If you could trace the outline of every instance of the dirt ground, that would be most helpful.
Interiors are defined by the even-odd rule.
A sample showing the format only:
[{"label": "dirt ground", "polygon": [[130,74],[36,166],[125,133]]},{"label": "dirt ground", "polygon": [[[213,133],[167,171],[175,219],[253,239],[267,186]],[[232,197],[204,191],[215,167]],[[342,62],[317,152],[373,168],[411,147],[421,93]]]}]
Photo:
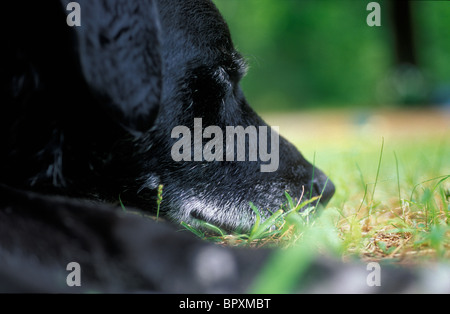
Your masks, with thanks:
[{"label": "dirt ground", "polygon": [[375,110],[371,111],[341,110],[317,111],[310,111],[290,113],[279,113],[261,114],[264,120],[270,125],[280,127],[280,134],[292,142],[296,142],[306,140],[318,140],[326,143],[362,135],[397,139],[419,138],[432,136],[441,137],[450,136],[450,109],[431,109],[423,110]]}]

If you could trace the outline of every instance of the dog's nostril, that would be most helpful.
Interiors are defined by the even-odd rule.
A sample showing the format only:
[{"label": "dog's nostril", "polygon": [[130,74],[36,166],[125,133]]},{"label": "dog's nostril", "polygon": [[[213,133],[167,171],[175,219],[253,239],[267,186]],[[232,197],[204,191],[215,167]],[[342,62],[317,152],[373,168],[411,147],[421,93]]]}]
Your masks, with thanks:
[{"label": "dog's nostril", "polygon": [[323,188],[323,192],[321,202],[325,204],[332,198],[335,192],[335,187],[331,180],[328,179],[325,184],[326,184]]},{"label": "dog's nostril", "polygon": [[321,188],[318,182],[316,181],[314,181],[313,184],[313,189],[316,195],[320,195],[322,191],[321,192]]},{"label": "dog's nostril", "polygon": [[312,185],[312,197],[315,196],[320,196],[321,194],[320,203],[326,205],[330,199],[331,199],[335,192],[335,188],[334,185],[329,178],[325,177],[323,178],[318,178],[313,180]]}]

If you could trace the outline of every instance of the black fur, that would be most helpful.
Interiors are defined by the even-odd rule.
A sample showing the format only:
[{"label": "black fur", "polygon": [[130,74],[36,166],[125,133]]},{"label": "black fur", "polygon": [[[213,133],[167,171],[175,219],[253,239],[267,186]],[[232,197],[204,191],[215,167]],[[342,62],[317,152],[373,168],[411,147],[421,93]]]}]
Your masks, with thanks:
[{"label": "black fur", "polygon": [[177,125],[193,126],[194,118],[203,118],[204,125],[231,126],[267,125],[249,106],[239,86],[239,81],[246,71],[244,60],[234,48],[226,23],[211,1],[202,0],[179,1],[79,1],[82,8],[82,27],[69,28],[66,24],[64,10],[67,1],[30,2],[30,10],[23,10],[19,3],[7,5],[12,25],[2,28],[7,38],[7,58],[2,59],[7,70],[3,74],[4,84],[1,127],[3,183],[35,191],[117,202],[119,194],[124,203],[154,212],[156,190],[159,184],[165,185],[161,212],[174,221],[196,222],[191,218],[206,220],[227,229],[249,228],[255,216],[248,204],[253,201],[266,216],[284,201],[284,191],[288,190],[295,197],[299,197],[303,188],[314,193],[305,197],[318,195],[323,191],[322,201],[326,202],[333,195],[334,186],[318,168],[314,169],[290,143],[280,138],[280,163],[278,171],[271,173],[260,173],[260,162],[173,162],[170,153],[175,140],[170,137],[171,131]]},{"label": "black fur", "polygon": [[[11,189],[0,184],[0,293],[8,292],[62,292],[66,293],[89,292],[180,292],[187,293],[244,291],[264,263],[269,252],[263,250],[251,251],[220,248],[196,239],[189,234],[178,232],[164,223],[156,223],[140,215],[124,213],[109,205],[55,196],[46,196],[39,194]],[[68,287],[66,283],[66,276],[70,273],[65,268],[69,262],[78,262],[81,268],[81,286]],[[205,262],[212,265],[205,268]]]},{"label": "black fur", "polygon": [[[202,117],[207,125],[261,126],[265,124],[249,107],[239,87],[239,81],[245,72],[245,62],[234,49],[226,24],[210,0],[78,0],[82,8],[82,27],[70,28],[66,25],[65,7],[69,0],[11,1],[2,4],[0,27],[2,42],[0,108],[0,292],[245,292],[266,262],[269,251],[225,248],[200,241],[187,234],[174,231],[171,226],[142,217],[143,211],[154,211],[156,206],[156,190],[159,184],[164,184],[162,211],[171,220],[193,223],[199,218],[229,229],[238,227],[249,228],[254,218],[247,202],[252,201],[263,210],[264,215],[281,204],[285,189],[298,198],[303,187],[317,196],[323,191],[323,203],[330,199],[335,188],[321,171],[312,167],[290,143],[280,139],[280,169],[275,173],[260,173],[260,162],[174,162],[169,154],[172,145],[171,130],[176,125],[192,126],[194,118]],[[320,259],[312,264],[297,291],[316,292],[382,292],[403,291],[424,292],[416,284],[423,282],[425,287],[432,287],[436,282],[433,278],[404,269],[383,268],[383,286],[371,289],[367,287],[365,265],[345,265]],[[68,287],[66,264],[77,261],[82,268],[82,287]],[[116,206],[119,196],[128,208],[127,214]]]},{"label": "black fur", "polygon": [[[193,126],[194,118],[203,118],[204,125],[256,127],[267,125],[249,106],[238,84],[246,70],[245,61],[234,48],[226,23],[211,1],[207,0],[95,0],[79,0],[82,10],[82,27],[68,27],[66,23],[66,0],[10,1],[2,5],[1,32],[5,44],[1,60],[0,151],[0,258],[5,266],[0,274],[5,282],[18,280],[11,290],[32,290],[33,275],[19,273],[20,264],[52,278],[72,259],[89,265],[86,272],[94,290],[99,281],[108,289],[164,289],[154,282],[154,273],[141,285],[132,278],[146,276],[129,259],[151,260],[155,255],[178,253],[152,248],[158,240],[171,242],[167,230],[139,216],[127,217],[117,213],[119,197],[127,207],[155,213],[157,187],[164,184],[161,214],[175,222],[196,223],[198,218],[228,229],[249,229],[255,218],[248,202],[254,202],[266,217],[284,201],[284,190],[299,198],[303,187],[307,197],[323,194],[321,201],[326,203],[334,193],[334,186],[318,168],[314,169],[290,143],[280,137],[280,164],[277,172],[260,173],[260,162],[175,162],[171,157],[172,140],[170,131],[177,125]],[[179,254],[189,261],[188,247],[203,244],[177,236],[177,242],[166,249],[174,250],[186,244]],[[101,268],[120,275],[116,283]],[[252,259],[242,264],[259,265],[260,261]],[[50,282],[45,291],[58,290]],[[129,220],[132,226],[122,233]],[[167,255],[167,261],[178,259]]]}]

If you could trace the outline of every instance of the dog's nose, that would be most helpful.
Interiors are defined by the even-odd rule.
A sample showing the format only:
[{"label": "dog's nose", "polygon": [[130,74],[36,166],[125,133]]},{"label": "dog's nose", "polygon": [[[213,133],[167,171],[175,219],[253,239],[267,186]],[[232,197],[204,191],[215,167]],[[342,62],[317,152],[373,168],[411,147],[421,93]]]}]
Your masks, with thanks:
[{"label": "dog's nose", "polygon": [[335,193],[335,187],[333,183],[326,175],[321,172],[317,174],[312,183],[313,183],[314,190],[316,191],[317,195],[321,195],[320,202],[321,204],[326,205]]}]

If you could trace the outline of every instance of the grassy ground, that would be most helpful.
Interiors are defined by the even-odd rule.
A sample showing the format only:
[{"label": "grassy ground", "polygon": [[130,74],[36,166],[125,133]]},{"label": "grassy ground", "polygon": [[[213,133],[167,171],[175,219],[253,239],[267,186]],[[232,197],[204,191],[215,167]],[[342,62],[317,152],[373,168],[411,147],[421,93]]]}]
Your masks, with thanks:
[{"label": "grassy ground", "polygon": [[296,212],[306,204],[286,193],[286,203],[280,208],[273,209],[274,215],[265,222],[257,222],[250,234],[227,234],[213,226],[206,225],[208,232],[193,229],[187,225],[183,225],[203,239],[226,245],[260,247],[269,246],[281,247],[255,283],[252,292],[289,292],[298,278],[307,268],[311,261],[320,254],[331,255],[345,261],[353,259],[414,265],[432,262],[450,262],[450,112],[430,110],[422,111],[345,112],[271,114],[262,116],[269,124],[280,127],[280,133],[297,146],[304,156],[328,174],[337,187],[336,194],[325,209],[310,208],[304,213]]},{"label": "grassy ground", "polygon": [[317,252],[338,255],[344,260],[355,257],[367,261],[389,260],[398,263],[420,263],[426,260],[450,260],[450,114],[442,111],[387,111],[378,113],[356,112],[339,112],[262,115],[269,124],[280,126],[280,133],[296,145],[305,157],[327,173],[337,187],[336,194],[325,210],[310,208],[307,213],[297,213],[298,208],[303,207],[302,200],[293,199],[287,193],[286,204],[281,208],[273,209],[274,216],[264,223],[258,222],[249,234],[227,234],[213,226],[207,226],[211,232],[204,232],[185,226],[200,237],[226,245],[242,245],[257,246],[276,245],[283,248],[294,247],[299,257],[294,259],[296,268]]},{"label": "grassy ground", "polygon": [[[399,262],[410,263],[419,262],[423,259],[450,259],[450,214],[449,210],[450,190],[450,116],[448,112],[438,111],[386,111],[375,113],[353,112],[306,115],[303,119],[306,125],[302,124],[299,116],[296,123],[286,123],[292,127],[286,130],[286,136],[311,160],[315,154],[316,164],[325,170],[336,184],[337,192],[327,209],[338,213],[335,226],[338,231],[342,256],[357,255],[366,260],[394,259]],[[270,123],[283,123],[283,116],[266,117]]]}]

